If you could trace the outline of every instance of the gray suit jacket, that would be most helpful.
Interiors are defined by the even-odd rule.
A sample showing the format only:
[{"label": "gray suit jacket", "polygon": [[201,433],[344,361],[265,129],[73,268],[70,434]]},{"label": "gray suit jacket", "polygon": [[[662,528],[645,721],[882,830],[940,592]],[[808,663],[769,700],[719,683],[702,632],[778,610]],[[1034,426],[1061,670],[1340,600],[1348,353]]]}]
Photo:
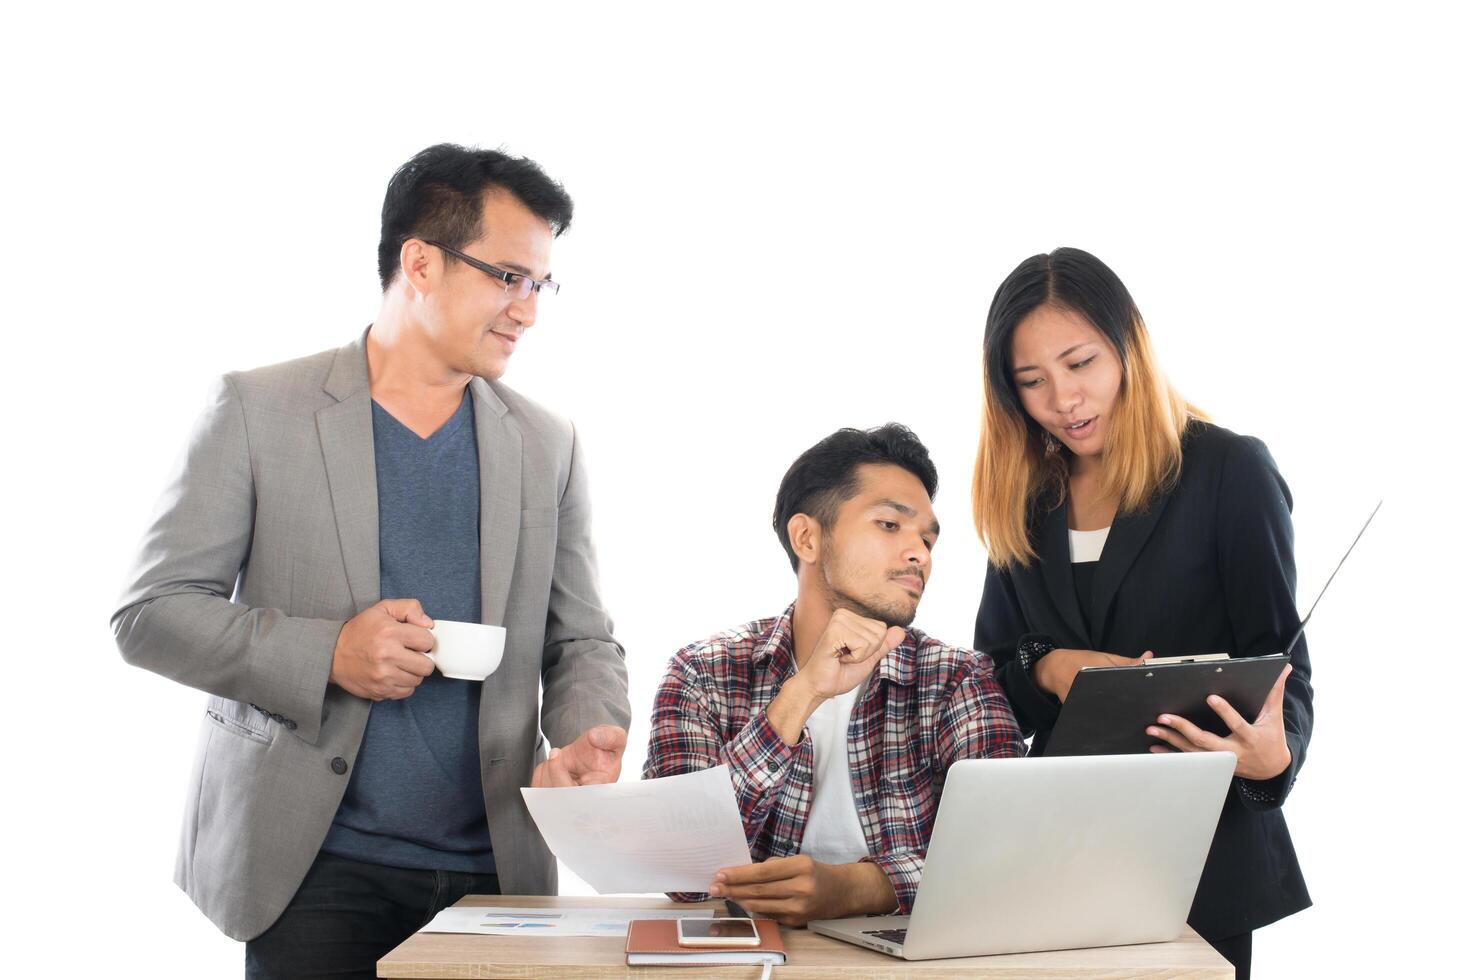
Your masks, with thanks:
[{"label": "gray suit jacket", "polygon": [[[176,864],[176,881],[225,934],[243,940],[259,935],[281,914],[314,859],[343,797],[371,705],[328,682],[333,650],[343,622],[380,599],[374,446],[364,341],[343,348],[222,378],[141,546],[139,559],[112,623],[124,659],[209,693]],[[482,609],[484,622],[507,627],[503,664],[484,684],[479,723],[482,786],[501,887],[507,894],[555,894],[555,866],[518,793],[550,743],[561,746],[598,723],[629,724],[624,658],[598,594],[584,469],[572,425],[499,384],[476,378],[471,383],[480,464]]]}]

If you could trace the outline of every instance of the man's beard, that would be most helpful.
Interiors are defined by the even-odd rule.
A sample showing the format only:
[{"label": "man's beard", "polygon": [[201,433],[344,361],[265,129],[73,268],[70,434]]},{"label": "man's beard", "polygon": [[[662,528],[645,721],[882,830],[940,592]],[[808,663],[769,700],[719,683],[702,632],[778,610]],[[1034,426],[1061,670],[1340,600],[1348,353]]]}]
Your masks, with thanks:
[{"label": "man's beard", "polygon": [[833,582],[832,565],[841,566],[841,559],[839,555],[832,556],[828,551],[822,558],[822,572],[829,602],[833,609],[844,608],[860,616],[882,622],[892,626],[909,627],[916,615],[917,603],[907,604],[886,599],[877,595],[859,597],[838,588]]}]

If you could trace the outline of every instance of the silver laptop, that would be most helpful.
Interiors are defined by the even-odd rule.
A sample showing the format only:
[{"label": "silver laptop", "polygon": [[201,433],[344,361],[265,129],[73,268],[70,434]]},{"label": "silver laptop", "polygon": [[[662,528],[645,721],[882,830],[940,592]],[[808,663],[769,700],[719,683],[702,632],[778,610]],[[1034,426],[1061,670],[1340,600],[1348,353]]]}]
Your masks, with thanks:
[{"label": "silver laptop", "polygon": [[949,770],[911,916],[877,916],[809,922],[813,931],[911,960],[1170,941],[1182,933],[1237,760],[1228,752],[959,761]]}]

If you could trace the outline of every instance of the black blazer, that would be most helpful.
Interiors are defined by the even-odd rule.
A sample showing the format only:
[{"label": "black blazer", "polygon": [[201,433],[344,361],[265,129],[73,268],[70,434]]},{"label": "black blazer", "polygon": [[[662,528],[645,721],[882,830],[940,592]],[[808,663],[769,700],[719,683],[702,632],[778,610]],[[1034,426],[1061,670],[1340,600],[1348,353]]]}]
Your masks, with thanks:
[{"label": "black blazer", "polygon": [[[1158,657],[1219,652],[1246,657],[1279,652],[1300,623],[1296,607],[1290,494],[1263,442],[1205,423],[1193,422],[1184,436],[1182,473],[1172,491],[1155,499],[1142,514],[1117,515],[1097,567],[1087,627],[1080,610],[1069,562],[1067,506],[1036,513],[1030,532],[1040,560],[1003,570],[990,565],[976,624],[975,647],[993,658],[1000,681],[1027,736],[1033,734],[1032,754],[1042,753],[1061,706],[1054,697],[1038,689],[1016,661],[1017,642],[1037,633],[1058,647],[1088,649],[1135,657],[1150,649]],[[1284,723],[1292,760],[1286,771],[1270,781],[1233,780],[1188,921],[1205,939],[1220,939],[1261,927],[1311,904],[1280,807],[1303,765],[1313,721],[1309,658],[1303,637],[1292,653],[1293,670],[1285,685]]]}]

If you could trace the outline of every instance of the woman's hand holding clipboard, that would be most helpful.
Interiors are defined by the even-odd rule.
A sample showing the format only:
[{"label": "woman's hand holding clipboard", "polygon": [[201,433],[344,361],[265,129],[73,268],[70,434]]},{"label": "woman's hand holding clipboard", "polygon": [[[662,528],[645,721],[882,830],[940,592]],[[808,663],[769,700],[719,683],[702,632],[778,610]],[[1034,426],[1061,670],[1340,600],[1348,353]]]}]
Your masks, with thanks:
[{"label": "woman's hand holding clipboard", "polygon": [[1152,651],[1146,651],[1140,657],[1132,658],[1092,650],[1054,649],[1037,661],[1034,670],[1034,681],[1036,686],[1051,694],[1064,704],[1079,671],[1083,669],[1099,667],[1119,667],[1136,666],[1150,659],[1153,655]]},{"label": "woman's hand holding clipboard", "polygon": [[1244,779],[1263,780],[1274,778],[1290,766],[1291,758],[1284,727],[1284,701],[1285,681],[1293,668],[1286,666],[1272,687],[1264,705],[1253,723],[1247,721],[1222,697],[1212,694],[1205,701],[1223,720],[1230,733],[1224,737],[1205,731],[1182,717],[1166,713],[1159,716],[1157,725],[1148,727],[1145,733],[1168,744],[1152,746],[1151,752],[1229,751],[1237,757],[1235,775]]}]

